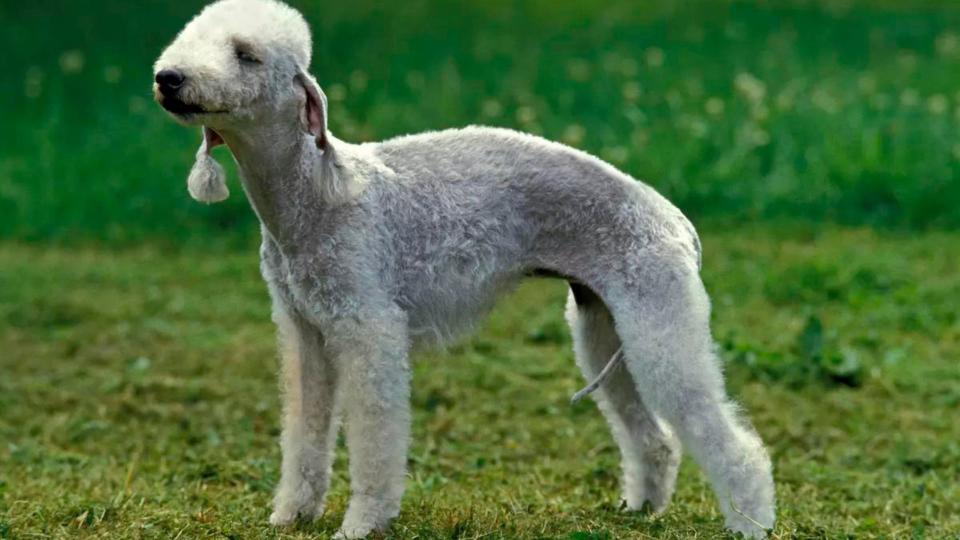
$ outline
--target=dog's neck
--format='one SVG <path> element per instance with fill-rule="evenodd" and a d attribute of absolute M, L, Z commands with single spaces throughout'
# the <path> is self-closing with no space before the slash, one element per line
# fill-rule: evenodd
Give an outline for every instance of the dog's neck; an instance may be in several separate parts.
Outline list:
<path fill-rule="evenodd" d="M 316 171 L 322 170 L 325 152 L 317 149 L 313 137 L 306 134 L 297 125 L 279 124 L 262 125 L 250 130 L 225 130 L 221 135 L 235 157 L 241 171 L 241 181 L 250 203 L 266 231 L 281 248 L 291 249 L 300 244 L 300 236 L 304 231 L 304 216 L 319 215 L 327 204 L 317 184 Z M 326 159 L 332 158 L 333 148 L 328 148 Z M 347 144 L 337 140 L 336 144 Z M 327 179 L 320 178 L 321 183 Z"/>

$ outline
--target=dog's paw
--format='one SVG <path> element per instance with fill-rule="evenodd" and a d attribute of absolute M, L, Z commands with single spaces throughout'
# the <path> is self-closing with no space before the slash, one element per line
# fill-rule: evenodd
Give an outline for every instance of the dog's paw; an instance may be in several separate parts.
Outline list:
<path fill-rule="evenodd" d="M 654 505 L 651 501 L 644 499 L 639 504 L 631 502 L 625 498 L 621 498 L 618 510 L 622 512 L 633 513 L 637 513 L 641 515 L 652 516 L 658 513 Z"/>
<path fill-rule="evenodd" d="M 275 510 L 270 514 L 269 521 L 270 525 L 280 527 L 293 524 L 297 518 L 296 512 L 291 512 L 279 510 Z"/>
<path fill-rule="evenodd" d="M 766 539 L 773 527 L 774 519 L 772 509 L 764 509 L 767 511 L 761 510 L 755 510 L 750 513 L 758 517 L 761 521 L 753 518 L 744 513 L 735 510 L 736 514 L 727 517 L 726 524 L 728 529 L 734 533 L 740 533 L 744 538 L 751 539 Z"/>
<path fill-rule="evenodd" d="M 365 538 L 372 533 L 385 531 L 389 528 L 392 521 L 399 513 L 399 505 L 386 503 L 380 500 L 362 497 L 356 497 L 351 502 L 344 517 L 344 521 L 334 538 L 341 540 Z"/>
<path fill-rule="evenodd" d="M 269 518 L 269 522 L 272 526 L 276 526 L 280 527 L 290 525 L 299 520 L 308 521 L 312 521 L 318 519 L 324 512 L 324 504 L 313 504 L 312 502 L 300 505 L 290 504 L 277 504 L 274 509 Z"/>
<path fill-rule="evenodd" d="M 743 538 L 751 540 L 764 540 L 768 538 L 768 530 L 751 523 L 751 524 L 742 523 L 735 525 L 728 525 L 728 530 L 735 534 L 739 533 Z"/>
<path fill-rule="evenodd" d="M 332 538 L 335 540 L 352 540 L 365 538 L 377 529 L 371 525 L 348 526 L 343 525 Z"/>

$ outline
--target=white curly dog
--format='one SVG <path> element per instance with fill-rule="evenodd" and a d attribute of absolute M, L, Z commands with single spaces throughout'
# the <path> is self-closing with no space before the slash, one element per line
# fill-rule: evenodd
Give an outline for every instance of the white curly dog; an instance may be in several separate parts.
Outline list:
<path fill-rule="evenodd" d="M 339 140 L 327 131 L 326 97 L 307 71 L 311 55 L 310 30 L 300 13 L 274 0 L 223 0 L 207 7 L 184 28 L 155 64 L 155 97 L 180 123 L 202 126 L 203 140 L 187 184 L 192 197 L 207 203 L 227 197 L 223 171 L 208 152 L 224 142 L 238 162 L 243 188 L 262 225 L 261 271 L 269 287 L 282 350 L 284 406 L 282 473 L 270 521 L 278 526 L 322 514 L 340 415 L 345 417 L 352 495 L 338 536 L 354 539 L 385 528 L 399 514 L 410 435 L 410 348 L 420 343 L 445 342 L 469 329 L 502 294 L 526 275 L 546 274 L 570 281 L 567 315 L 574 337 L 577 362 L 592 389 L 622 453 L 623 493 L 628 508 L 664 511 L 673 492 L 680 456 L 679 438 L 708 475 L 731 530 L 762 538 L 775 522 L 771 463 L 760 439 L 727 398 L 709 327 L 709 300 L 699 276 L 700 248 L 694 228 L 676 208 L 652 189 L 594 157 L 562 145 L 509 130 L 477 127 L 421 134 L 356 145 Z"/>

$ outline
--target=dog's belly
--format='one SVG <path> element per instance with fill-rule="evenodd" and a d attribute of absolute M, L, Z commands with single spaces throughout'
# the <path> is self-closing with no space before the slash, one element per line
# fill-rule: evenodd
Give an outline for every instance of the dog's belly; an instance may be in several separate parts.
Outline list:
<path fill-rule="evenodd" d="M 472 331 L 489 313 L 498 299 L 513 289 L 521 276 L 517 274 L 491 275 L 487 277 L 454 274 L 428 282 L 421 280 L 398 299 L 398 304 L 407 312 L 410 337 L 416 347 L 433 347 L 450 343 Z"/>

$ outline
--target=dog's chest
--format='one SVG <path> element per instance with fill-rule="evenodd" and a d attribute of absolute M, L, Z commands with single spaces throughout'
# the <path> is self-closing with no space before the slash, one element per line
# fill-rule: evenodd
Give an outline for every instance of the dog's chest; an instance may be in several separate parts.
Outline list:
<path fill-rule="evenodd" d="M 310 318 L 325 318 L 335 316 L 337 311 L 342 311 L 346 293 L 350 288 L 343 285 L 345 281 L 342 270 L 339 275 L 329 262 L 329 258 L 319 255 L 307 258 L 301 257 L 290 257 L 284 254 L 272 240 L 265 238 L 261 248 L 261 275 L 270 288 L 272 295 L 287 306 Z"/>
<path fill-rule="evenodd" d="M 275 300 L 317 325 L 323 326 L 343 319 L 360 318 L 396 309 L 395 300 L 389 287 L 384 286 L 383 266 L 376 256 L 379 252 L 371 251 L 353 236 L 331 234 L 318 241 L 301 243 L 293 252 L 284 251 L 272 239 L 265 235 L 261 250 L 261 273 Z"/>

